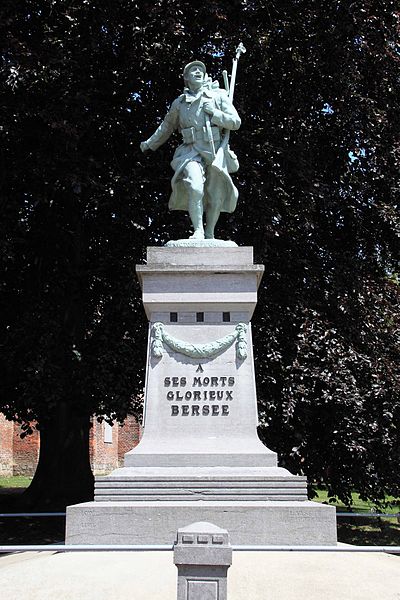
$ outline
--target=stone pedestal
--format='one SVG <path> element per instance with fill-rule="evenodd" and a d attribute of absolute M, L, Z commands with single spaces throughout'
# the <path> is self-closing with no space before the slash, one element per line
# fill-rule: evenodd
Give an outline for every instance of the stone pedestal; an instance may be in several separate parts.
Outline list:
<path fill-rule="evenodd" d="M 227 600 L 227 572 L 232 562 L 232 548 L 229 541 L 229 535 L 227 531 L 207 522 L 198 522 L 179 529 L 177 533 L 177 539 L 174 545 L 174 564 L 178 567 L 177 600 Z"/>
<path fill-rule="evenodd" d="M 335 508 L 307 501 L 305 478 L 291 475 L 288 471 L 277 466 L 277 455 L 263 445 L 257 435 L 257 410 L 253 353 L 250 322 L 257 300 L 257 289 L 263 273 L 263 266 L 253 264 L 252 247 L 148 248 L 147 264 L 136 268 L 143 292 L 143 304 L 149 320 L 149 332 L 145 396 L 144 435 L 138 446 L 126 454 L 124 467 L 116 470 L 106 477 L 96 477 L 95 502 L 67 507 L 67 543 L 171 543 L 177 529 L 195 521 L 210 521 L 228 530 L 233 544 L 336 544 Z"/>

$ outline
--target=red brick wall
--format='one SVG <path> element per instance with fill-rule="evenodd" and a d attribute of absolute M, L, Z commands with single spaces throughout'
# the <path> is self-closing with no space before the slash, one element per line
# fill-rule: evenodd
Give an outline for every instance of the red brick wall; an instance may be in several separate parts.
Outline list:
<path fill-rule="evenodd" d="M 124 454 L 137 445 L 140 439 L 141 433 L 140 427 L 134 416 L 128 416 L 123 426 L 116 424 L 112 427 L 112 443 L 104 442 L 104 422 L 98 423 L 97 419 L 93 418 L 89 436 L 89 444 L 90 458 L 92 469 L 95 474 L 106 474 L 123 465 Z M 38 430 L 34 430 L 33 434 L 20 439 L 21 428 L 18 424 L 6 420 L 4 416 L 0 413 L 0 475 L 33 475 L 36 469 L 39 455 L 40 439 Z"/>
<path fill-rule="evenodd" d="M 22 440 L 20 436 L 21 432 L 20 424 L 14 423 L 13 440 L 13 475 L 26 475 L 33 476 L 35 472 L 39 456 L 40 440 L 40 434 L 35 428 L 32 434 L 25 436 Z"/>
<path fill-rule="evenodd" d="M 114 469 L 123 466 L 124 457 L 125 453 L 129 451 L 138 444 L 141 434 L 141 429 L 135 417 L 128 416 L 123 425 L 114 424 L 112 428 L 112 443 L 104 443 L 104 421 L 100 424 L 93 418 L 93 426 L 90 432 L 90 454 L 92 470 L 96 474 L 101 474 L 108 473 Z"/>
<path fill-rule="evenodd" d="M 4 416 L 0 413 L 0 475 L 7 476 L 11 476 L 13 472 L 13 423 L 6 420 Z"/>
<path fill-rule="evenodd" d="M 33 434 L 25 437 L 21 439 L 20 435 L 22 431 L 18 423 L 7 421 L 4 416 L 0 413 L 0 474 L 9 476 L 14 475 L 27 475 L 31 476 L 35 473 L 39 452 L 39 432 L 35 430 Z"/>
<path fill-rule="evenodd" d="M 124 457 L 125 453 L 129 451 L 133 448 L 139 443 L 141 435 L 141 428 L 138 422 L 134 416 L 128 415 L 123 425 L 118 427 L 119 436 L 118 445 L 118 458 L 119 466 L 123 466 Z"/>
<path fill-rule="evenodd" d="M 104 421 L 100 424 L 95 417 L 92 421 L 93 426 L 90 432 L 90 456 L 92 469 L 95 474 L 106 474 L 118 467 L 118 426 L 114 425 L 112 428 L 112 442 L 108 443 L 104 441 L 104 435 L 105 425 Z"/>

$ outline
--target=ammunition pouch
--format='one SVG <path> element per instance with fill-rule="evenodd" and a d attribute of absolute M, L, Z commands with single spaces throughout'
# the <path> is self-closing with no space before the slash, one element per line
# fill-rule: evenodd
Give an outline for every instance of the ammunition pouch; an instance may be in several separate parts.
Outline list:
<path fill-rule="evenodd" d="M 181 130 L 182 137 L 185 144 L 191 144 L 197 141 L 202 142 L 209 142 L 208 132 L 205 126 L 200 129 L 197 129 L 194 127 L 185 128 Z M 220 132 L 219 127 L 213 126 L 211 127 L 212 137 L 214 141 L 220 141 Z"/>

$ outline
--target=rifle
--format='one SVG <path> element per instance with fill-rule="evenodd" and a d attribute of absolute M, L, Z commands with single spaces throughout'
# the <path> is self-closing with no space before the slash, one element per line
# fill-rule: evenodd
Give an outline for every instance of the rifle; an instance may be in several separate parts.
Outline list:
<path fill-rule="evenodd" d="M 231 77 L 230 86 L 227 80 L 226 70 L 223 74 L 225 87 L 228 93 L 228 96 L 232 103 L 233 100 L 236 77 L 238 62 L 241 54 L 246 52 L 246 49 L 241 41 L 236 49 L 236 54 L 233 60 L 232 72 Z M 223 165 L 224 153 L 229 141 L 230 131 L 228 130 L 225 134 L 212 164 L 214 166 L 221 171 Z"/>

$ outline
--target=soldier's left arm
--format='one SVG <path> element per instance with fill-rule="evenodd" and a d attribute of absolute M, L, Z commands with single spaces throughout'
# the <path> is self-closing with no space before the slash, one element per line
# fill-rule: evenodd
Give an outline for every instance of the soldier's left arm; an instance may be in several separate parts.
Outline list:
<path fill-rule="evenodd" d="M 220 93 L 216 103 L 220 108 L 215 108 L 211 120 L 212 124 L 227 130 L 238 130 L 241 124 L 241 120 L 237 112 L 229 98 L 226 93 Z"/>

